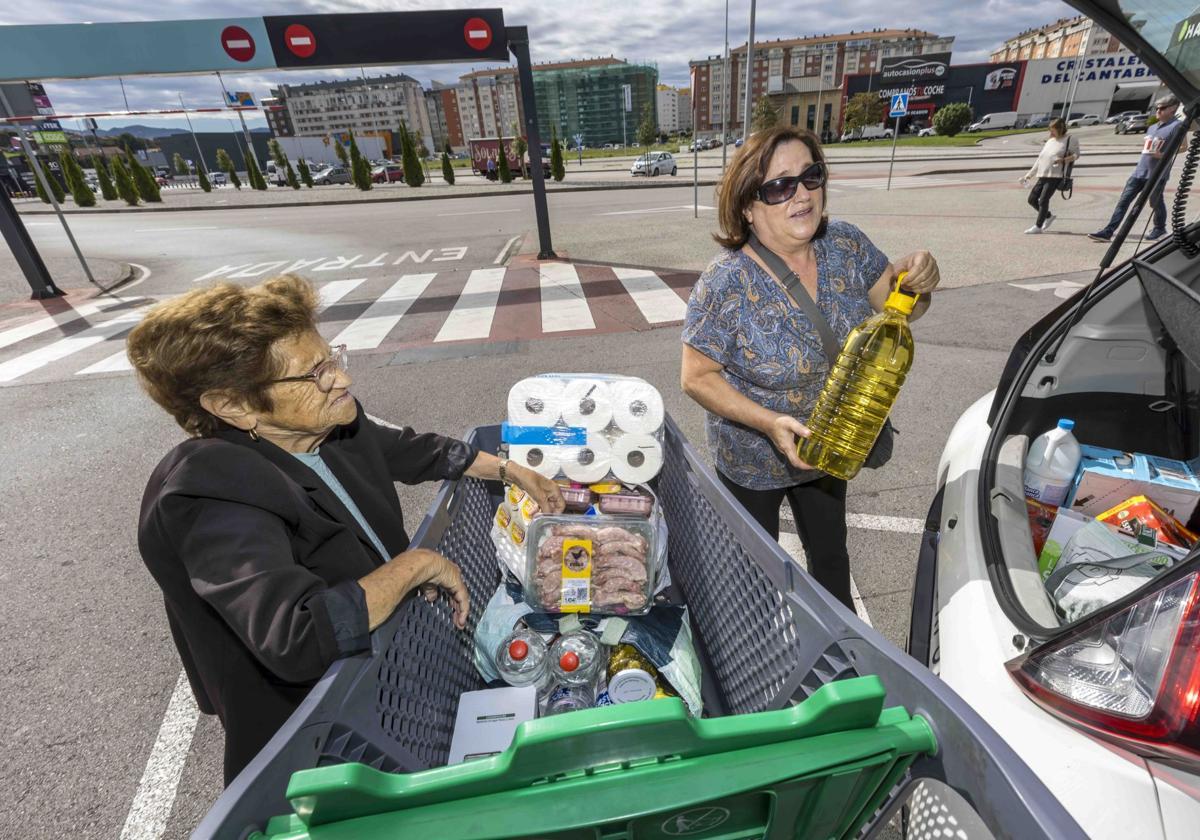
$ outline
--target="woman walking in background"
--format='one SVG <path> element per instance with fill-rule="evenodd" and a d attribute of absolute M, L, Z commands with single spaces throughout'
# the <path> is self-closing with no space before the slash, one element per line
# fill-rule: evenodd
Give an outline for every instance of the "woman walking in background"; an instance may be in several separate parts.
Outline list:
<path fill-rule="evenodd" d="M 1020 184 L 1025 187 L 1031 178 L 1036 177 L 1036 182 L 1029 195 L 1028 202 L 1038 213 L 1035 224 L 1023 232 L 1027 234 L 1039 234 L 1047 230 L 1056 217 L 1049 210 L 1050 199 L 1062 184 L 1067 172 L 1067 167 L 1080 156 L 1077 138 L 1068 136 L 1064 119 L 1056 118 L 1049 123 L 1050 136 L 1044 145 L 1036 162 L 1026 174 L 1021 177 Z"/>

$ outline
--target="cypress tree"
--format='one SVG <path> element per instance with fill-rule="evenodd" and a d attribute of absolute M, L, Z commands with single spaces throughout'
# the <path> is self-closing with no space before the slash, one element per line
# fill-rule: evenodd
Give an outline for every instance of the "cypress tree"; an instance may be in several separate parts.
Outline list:
<path fill-rule="evenodd" d="M 180 153 L 176 152 L 173 156 L 173 167 L 176 175 L 185 176 L 190 175 L 190 172 L 187 164 Z"/>
<path fill-rule="evenodd" d="M 418 153 L 416 149 L 412 135 L 408 132 L 407 127 L 401 122 L 401 139 L 403 170 L 405 182 L 411 187 L 420 187 L 425 180 Z"/>
<path fill-rule="evenodd" d="M 314 186 L 310 168 L 309 168 L 305 159 L 301 157 L 298 164 L 299 174 L 300 179 L 306 187 L 311 188 Z"/>
<path fill-rule="evenodd" d="M 204 170 L 203 165 L 199 165 L 197 169 L 198 183 L 201 189 L 206 193 L 211 192 L 212 186 Z"/>
<path fill-rule="evenodd" d="M 253 154 L 248 154 L 246 158 L 247 172 L 251 187 L 257 190 L 267 190 L 267 184 L 264 177 L 258 167 Z"/>
<path fill-rule="evenodd" d="M 286 165 L 287 184 L 295 190 L 300 190 L 300 184 L 295 170 L 289 161 Z"/>
<path fill-rule="evenodd" d="M 349 153 L 352 182 L 362 191 L 367 191 L 371 189 L 372 185 L 369 165 L 358 148 L 353 132 L 349 132 L 350 140 L 350 148 Z"/>
<path fill-rule="evenodd" d="M 60 164 L 76 205 L 80 207 L 88 207 L 95 206 L 96 202 L 95 195 L 87 183 L 82 169 L 72 154 L 68 151 L 62 151 L 60 155 Z"/>
<path fill-rule="evenodd" d="M 497 166 L 498 179 L 502 183 L 511 183 L 512 179 L 512 173 L 509 166 L 507 150 L 502 139 L 500 139 Z"/>
<path fill-rule="evenodd" d="M 339 141 L 335 141 L 335 152 L 340 162 L 345 166 L 349 167 L 350 163 L 346 150 L 345 145 Z M 351 138 L 353 143 L 353 136 L 351 132 Z"/>
<path fill-rule="evenodd" d="M 54 174 L 51 170 L 48 165 L 43 166 L 43 172 L 50 185 L 50 188 L 57 202 L 61 205 L 65 200 L 65 192 L 63 188 L 62 183 Z"/>
<path fill-rule="evenodd" d="M 562 151 L 561 147 L 557 139 L 556 130 L 552 125 L 551 144 L 551 172 L 553 179 L 557 182 L 561 182 L 565 176 L 565 170 Z"/>
<path fill-rule="evenodd" d="M 113 184 L 106 164 L 103 157 L 93 156 L 92 161 L 93 167 L 96 171 L 102 197 L 107 201 L 117 200 L 118 196 L 117 192 Z"/>
<path fill-rule="evenodd" d="M 241 190 L 241 182 L 238 176 L 232 159 L 224 149 L 217 149 L 217 162 L 219 167 L 226 172 L 229 177 L 230 182 L 237 190 Z"/>
<path fill-rule="evenodd" d="M 40 177 L 38 177 L 37 171 L 31 162 L 29 162 L 30 170 L 34 181 L 36 194 L 45 204 L 50 204 L 51 202 Z M 49 175 L 46 173 L 48 180 Z"/>
<path fill-rule="evenodd" d="M 148 203 L 157 203 L 162 201 L 157 184 L 154 177 L 137 159 L 135 154 L 130 147 L 126 146 L 126 157 L 133 182 L 139 196 Z"/>
<path fill-rule="evenodd" d="M 447 152 L 443 151 L 442 158 L 442 172 L 444 181 L 450 185 L 454 185 L 455 181 L 455 177 L 454 170 Z"/>
<path fill-rule="evenodd" d="M 136 206 L 139 202 L 139 196 L 131 176 L 122 158 L 118 156 L 113 159 L 113 169 L 116 187 L 120 197 L 130 206 Z"/>

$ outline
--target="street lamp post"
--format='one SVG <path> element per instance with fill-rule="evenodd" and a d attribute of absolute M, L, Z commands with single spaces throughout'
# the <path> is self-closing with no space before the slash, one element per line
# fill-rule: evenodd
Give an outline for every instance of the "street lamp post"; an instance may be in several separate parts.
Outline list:
<path fill-rule="evenodd" d="M 745 103 L 743 115 L 743 142 L 749 139 L 750 131 L 750 118 L 752 103 L 753 66 L 756 0 L 751 0 L 749 30 L 749 35 L 747 45 Z"/>
<path fill-rule="evenodd" d="M 722 173 L 724 173 L 727 161 L 727 146 L 729 103 L 733 93 L 733 89 L 729 79 L 730 65 L 729 36 L 729 2 L 726 0 L 725 7 L 725 27 L 724 58 L 722 78 L 723 94 L 721 102 L 722 122 Z M 695 145 L 695 123 L 693 129 L 693 145 Z M 693 99 L 697 98 L 696 93 L 693 89 Z"/>

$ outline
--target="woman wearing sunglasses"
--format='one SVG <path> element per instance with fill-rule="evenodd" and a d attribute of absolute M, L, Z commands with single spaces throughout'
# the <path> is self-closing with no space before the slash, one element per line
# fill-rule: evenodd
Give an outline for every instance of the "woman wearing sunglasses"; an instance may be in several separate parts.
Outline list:
<path fill-rule="evenodd" d="M 370 650 L 369 634 L 415 591 L 432 603 L 445 593 L 450 609 L 446 616 L 461 630 L 466 625 L 470 599 L 457 565 L 432 550 L 410 548 L 394 482 L 417 483 L 470 476 L 511 481 L 526 490 L 545 510 L 559 512 L 565 507 L 555 483 L 452 438 L 382 425 L 371 419 L 351 393 L 345 346 L 330 347 L 316 330 L 318 299 L 310 283 L 288 274 L 249 288 L 227 283 L 181 295 L 154 308 L 129 336 L 128 354 L 148 394 L 191 436 L 166 455 L 151 476 L 142 501 L 138 549 L 163 592 L 168 622 L 201 711 L 218 714 L 226 732 L 224 767 L 227 785 L 267 742 L 335 659 Z"/>
<path fill-rule="evenodd" d="M 845 482 L 810 468 L 797 457 L 798 438 L 809 433 L 804 425 L 833 362 L 825 356 L 820 328 L 805 311 L 819 312 L 841 345 L 852 328 L 880 309 L 899 272 L 908 271 L 903 287 L 925 296 L 939 284 L 938 264 L 927 251 L 917 251 L 892 262 L 852 223 L 827 218 L 826 186 L 827 171 L 820 143 L 812 132 L 790 126 L 755 133 L 734 159 L 719 188 L 719 233 L 713 236 L 723 248 L 696 282 L 688 306 L 683 334 L 681 382 L 684 391 L 707 410 L 707 437 L 721 480 L 757 522 L 778 539 L 781 502 L 788 500 L 814 578 L 853 611 L 847 544 Z M 797 281 L 772 273 L 773 252 Z M 910 318 L 920 317 L 930 304 L 923 296 Z"/>

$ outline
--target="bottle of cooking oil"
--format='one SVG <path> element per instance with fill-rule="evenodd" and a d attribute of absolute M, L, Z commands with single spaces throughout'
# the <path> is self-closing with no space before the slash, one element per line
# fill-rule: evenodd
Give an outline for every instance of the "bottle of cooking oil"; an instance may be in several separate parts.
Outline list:
<path fill-rule="evenodd" d="M 849 480 L 859 472 L 883 427 L 912 363 L 914 346 L 908 319 L 919 296 L 901 291 L 900 283 L 908 272 L 902 272 L 897 279 L 897 286 L 888 296 L 883 311 L 870 317 L 850 332 L 828 377 L 806 424 L 811 429 L 811 437 L 799 441 L 798 454 L 801 460 L 835 477 Z"/>

